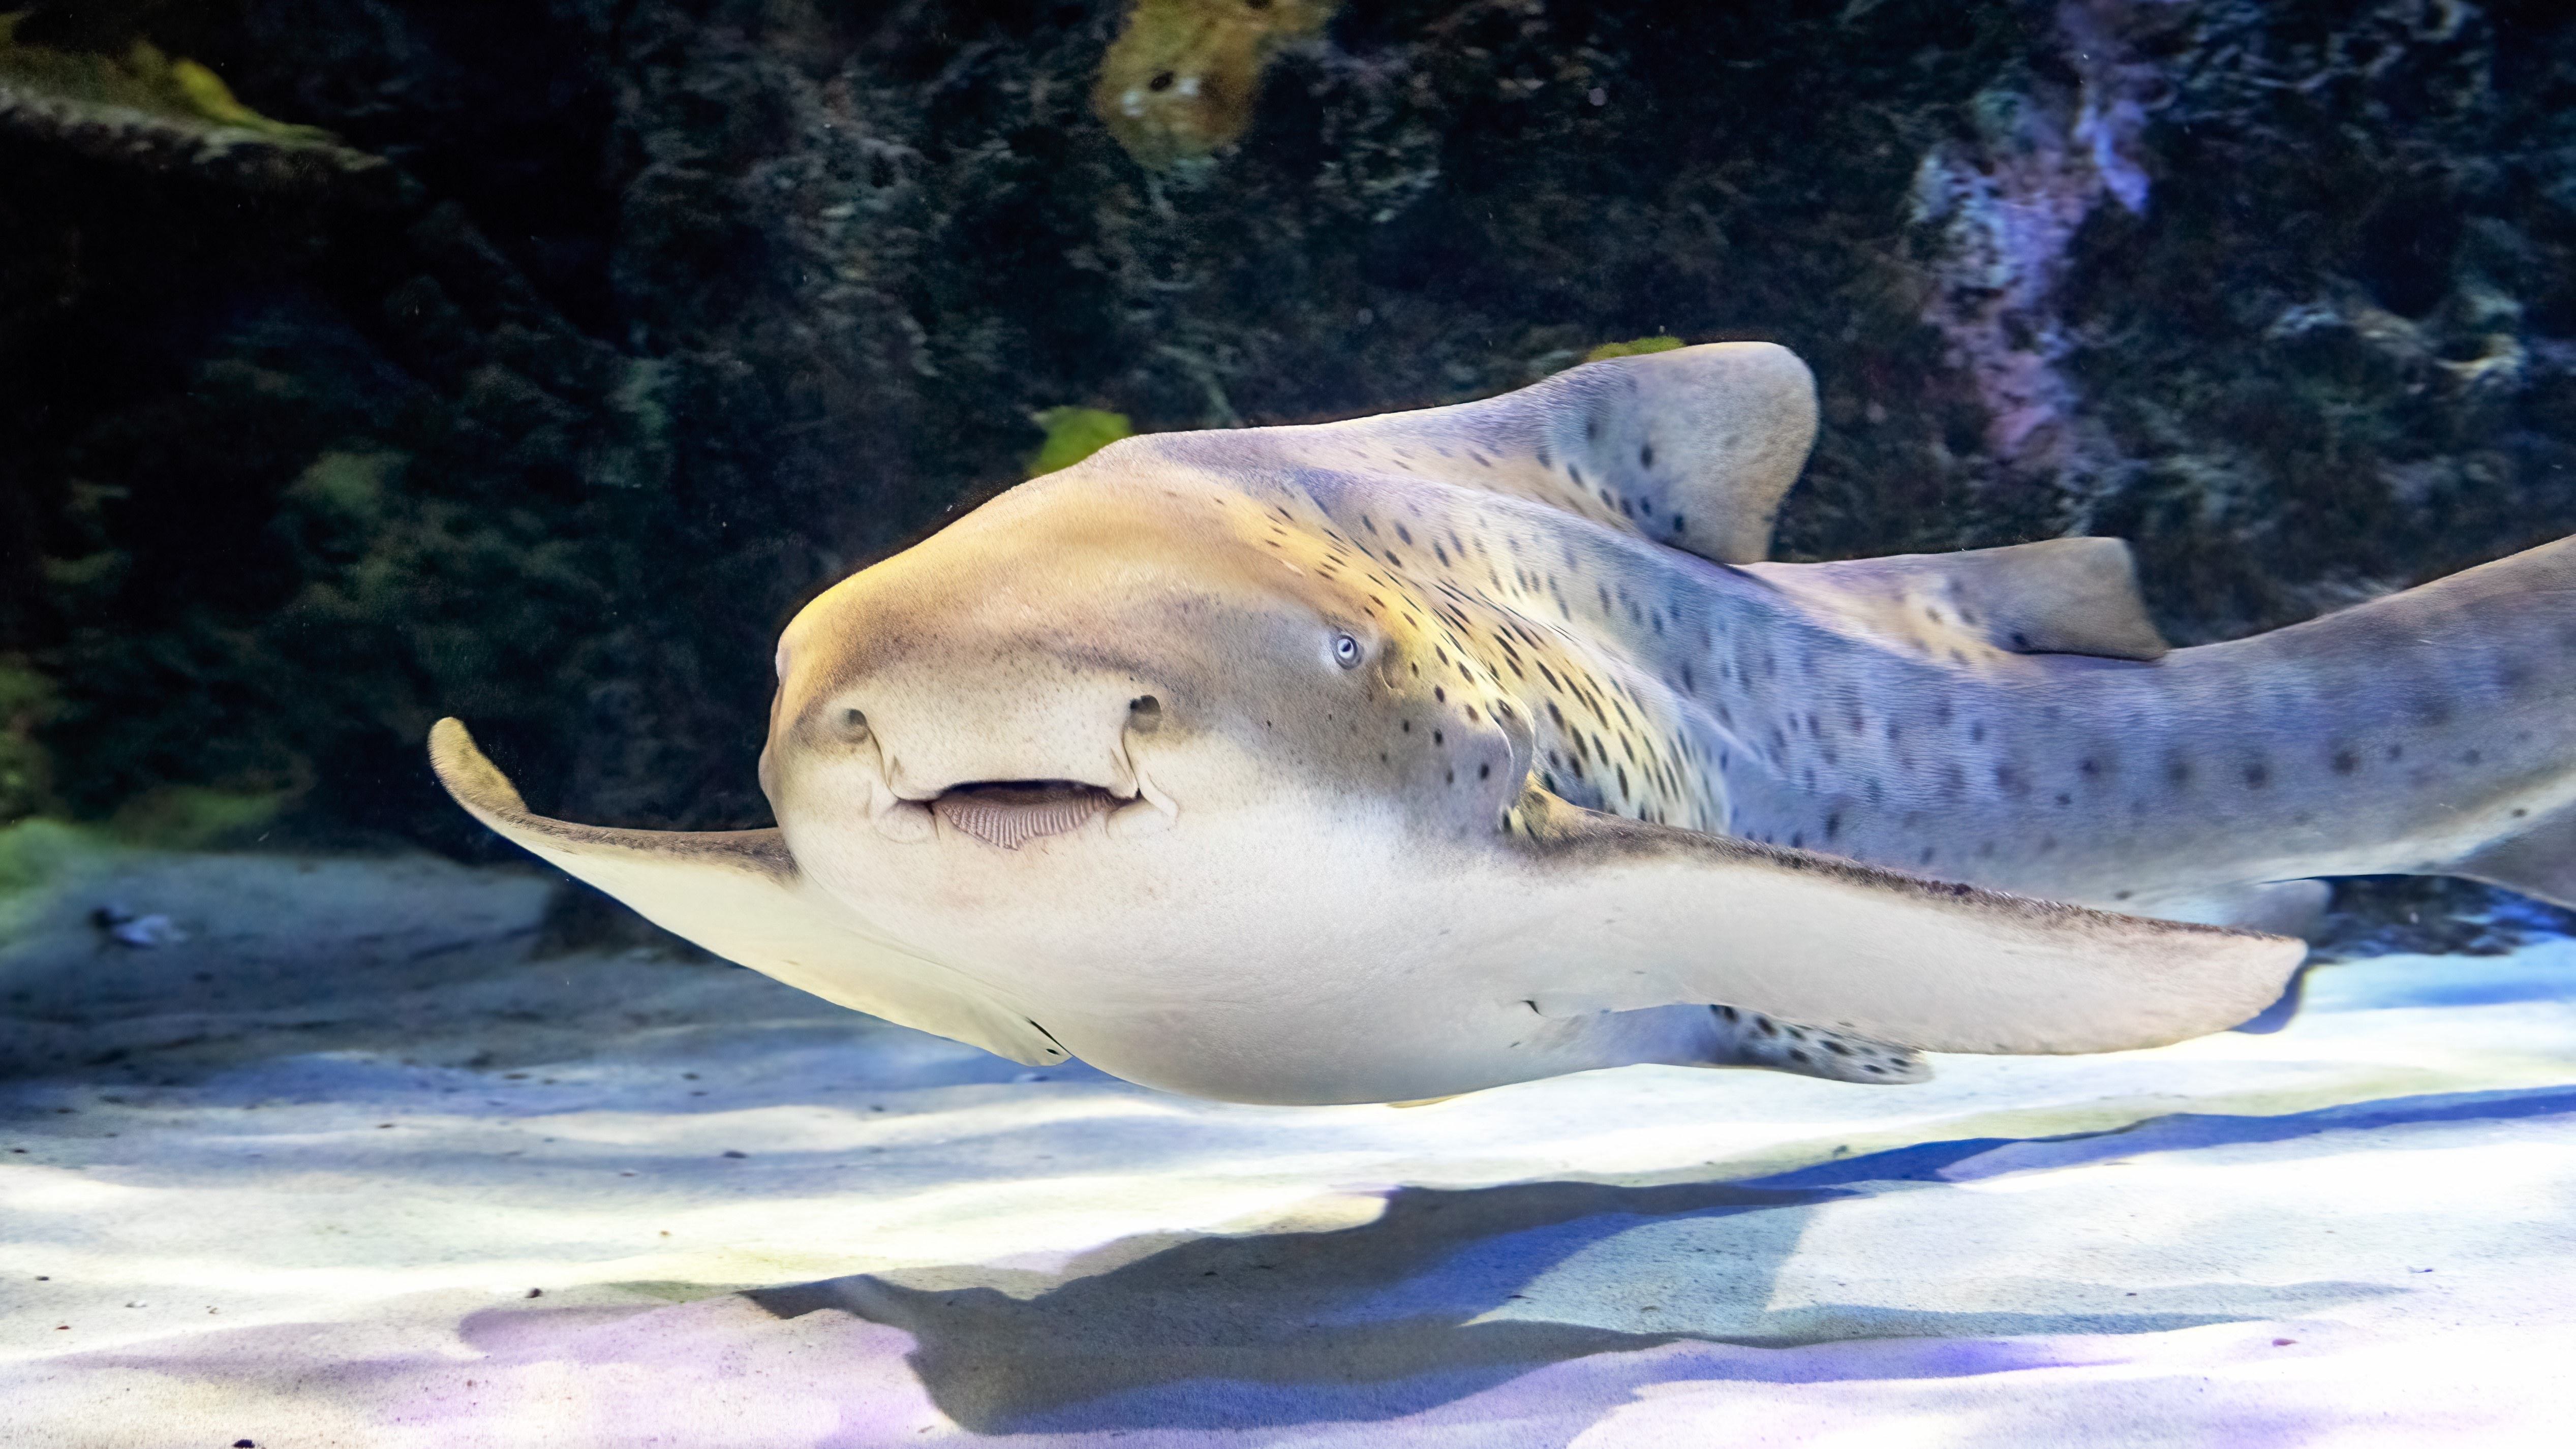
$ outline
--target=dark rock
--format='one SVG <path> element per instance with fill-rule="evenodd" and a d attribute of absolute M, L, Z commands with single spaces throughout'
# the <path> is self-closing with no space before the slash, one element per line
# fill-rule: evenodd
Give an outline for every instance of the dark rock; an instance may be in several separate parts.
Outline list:
<path fill-rule="evenodd" d="M 2576 528 L 2576 26 L 2555 6 L 2237 0 L 1675 5 L 1463 0 L 1344 6 L 1321 37 L 1277 49 L 1242 137 L 1194 166 L 1141 168 L 1090 109 L 1121 4 L 827 6 L 742 0 L 230 0 L 216 5 L 37 11 L 76 43 L 115 47 L 140 32 L 211 65 L 260 113 L 327 129 L 355 163 L 282 186 L 213 162 L 120 153 L 0 116 L 0 570 L 0 648 L 50 680 L 48 789 L 88 813 L 165 781 L 303 791 L 302 829 L 363 827 L 488 850 L 428 785 L 418 741 L 438 713 L 462 713 L 549 809 L 641 824 L 740 825 L 765 816 L 751 777 L 775 629 L 803 597 L 1018 475 L 1048 406 L 1113 409 L 1147 430 L 1287 421 L 1453 401 L 1519 385 L 1623 337 L 1777 338 L 1816 366 L 1826 426 L 1782 529 L 1792 557 L 1976 546 L 2085 529 L 2137 539 L 2160 623 L 2186 641 L 2269 627 Z"/>

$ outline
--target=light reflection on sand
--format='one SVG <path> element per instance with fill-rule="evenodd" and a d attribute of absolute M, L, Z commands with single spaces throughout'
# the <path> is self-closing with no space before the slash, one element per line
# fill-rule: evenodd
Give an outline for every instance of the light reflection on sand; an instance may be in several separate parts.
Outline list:
<path fill-rule="evenodd" d="M 913 1445 L 995 1436 L 1039 1444 L 1673 1444 L 1900 1442 L 2498 1442 L 2568 1420 L 2576 1274 L 2576 943 L 2551 940 L 2503 958 L 2382 958 L 2321 969 L 2289 1029 L 2093 1059 L 1945 1059 L 1933 1085 L 1880 1091 L 1761 1074 L 1632 1069 L 1509 1088 L 1426 1109 L 1273 1109 L 1183 1102 L 1073 1068 L 1044 1074 L 840 1014 L 740 970 L 633 957 L 524 962 L 524 942 L 383 986 L 411 1014 L 388 1036 L 363 1007 L 253 999 L 183 1024 L 198 1046 L 0 1085 L 0 1443 Z"/>

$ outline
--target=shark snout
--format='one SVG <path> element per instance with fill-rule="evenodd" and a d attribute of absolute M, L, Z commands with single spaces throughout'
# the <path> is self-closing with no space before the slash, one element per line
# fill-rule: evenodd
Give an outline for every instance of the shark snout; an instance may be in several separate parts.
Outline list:
<path fill-rule="evenodd" d="M 928 842 L 946 832 L 1011 851 L 1039 838 L 1075 833 L 1099 819 L 1115 838 L 1168 826 L 1177 809 L 1148 776 L 1139 745 L 1162 730 L 1166 708 L 1163 695 L 1125 680 L 1092 680 L 970 694 L 858 688 L 838 693 L 810 712 L 799 737 L 838 771 L 857 771 L 866 787 L 868 813 L 879 834 L 900 842 Z"/>

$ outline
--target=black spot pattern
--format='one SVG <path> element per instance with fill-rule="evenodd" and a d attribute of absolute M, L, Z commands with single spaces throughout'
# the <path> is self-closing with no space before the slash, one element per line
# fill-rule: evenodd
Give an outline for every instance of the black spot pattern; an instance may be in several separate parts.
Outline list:
<path fill-rule="evenodd" d="M 1921 1057 L 1903 1048 L 1850 1033 L 1781 1021 L 1764 1014 L 1722 1004 L 1711 1009 L 1714 1038 L 1706 1064 L 1718 1067 L 1750 1067 L 1792 1072 L 1832 1080 L 1877 1084 L 1911 1083 L 1929 1079 L 1931 1070 Z"/>
<path fill-rule="evenodd" d="M 1571 418 L 1561 433 L 1512 445 L 1499 436 L 1458 451 L 1515 480 L 1510 494 L 1349 474 L 1307 483 L 1293 527 L 1327 533 L 1343 553 L 1318 575 L 1366 589 L 1370 609 L 1418 635 L 1402 655 L 1418 706 L 1388 754 L 1447 788 L 1511 791 L 1510 768 L 1456 750 L 1506 719 L 1529 784 L 1584 807 L 2044 895 L 2104 902 L 2137 897 L 2123 876 L 2200 867 L 2213 839 L 2337 817 L 2305 807 L 2313 791 L 2404 788 L 2435 801 L 2466 771 L 2494 771 L 2501 751 L 2441 734 L 2471 721 L 2467 690 L 2542 692 L 2565 670 L 2525 649 L 2464 661 L 2456 681 L 2397 680 L 2368 729 L 2317 717 L 2323 687 L 2279 683 L 2255 667 L 2204 671 L 2198 696 L 2173 694 L 2191 650 L 2148 667 L 2028 652 L 2032 635 L 1974 597 L 1912 601 L 1904 616 L 1949 630 L 1931 650 L 1638 542 L 1684 524 L 1652 496 L 1655 443 L 1612 427 L 1586 442 Z M 1534 466 L 1556 481 L 1551 492 L 1529 483 Z"/>

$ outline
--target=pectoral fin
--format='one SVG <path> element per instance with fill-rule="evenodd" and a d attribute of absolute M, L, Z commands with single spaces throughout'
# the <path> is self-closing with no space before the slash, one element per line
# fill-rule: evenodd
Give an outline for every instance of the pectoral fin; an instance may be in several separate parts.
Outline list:
<path fill-rule="evenodd" d="M 882 936 L 802 875 L 777 830 L 678 832 L 619 829 L 576 824 L 531 814 L 511 782 L 481 753 L 460 721 L 446 718 L 430 736 L 431 761 L 442 783 L 461 806 L 498 833 L 568 873 L 611 894 L 649 920 L 727 958 L 830 1001 L 1034 1065 L 1064 1061 L 1068 1054 L 1045 1031 L 957 972 Z"/>
<path fill-rule="evenodd" d="M 1473 888 L 1492 929 L 1484 951 L 1543 1015 L 1571 1015 L 1687 1003 L 1719 1004 L 1916 1049 L 1976 1053 L 2082 1053 L 2154 1046 L 2230 1028 L 2275 1001 L 2306 948 L 2296 940 L 2108 913 L 1931 882 L 1840 860 L 1585 811 L 1533 790 L 1519 812 L 1526 825 L 1495 870 Z"/>
<path fill-rule="evenodd" d="M 2124 903 L 2132 913 L 2272 934 L 2314 938 L 2322 928 L 2324 915 L 2331 898 L 2331 888 L 2325 880 L 2304 879 L 2252 883 L 2202 890 L 2184 896 L 2138 897 Z"/>

